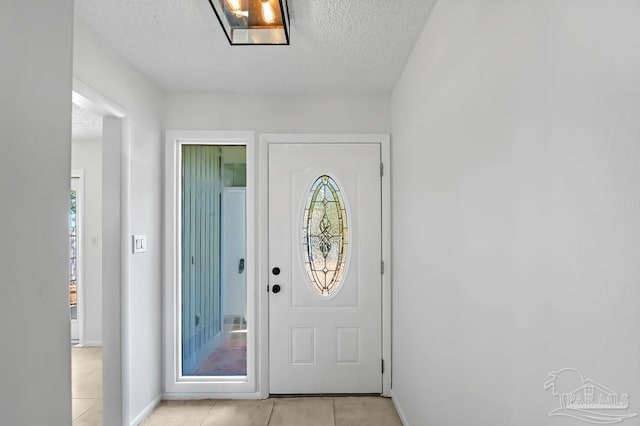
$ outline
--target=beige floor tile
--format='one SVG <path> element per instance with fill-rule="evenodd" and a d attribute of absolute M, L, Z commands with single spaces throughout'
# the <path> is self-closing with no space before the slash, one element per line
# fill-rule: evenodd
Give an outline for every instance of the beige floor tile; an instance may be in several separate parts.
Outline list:
<path fill-rule="evenodd" d="M 267 426 L 268 424 L 274 402 L 271 400 L 218 400 L 209 413 L 202 425 L 213 426 Z"/>
<path fill-rule="evenodd" d="M 87 410 L 72 423 L 73 426 L 103 426 L 103 405 L 102 401 L 100 401 Z"/>
<path fill-rule="evenodd" d="M 72 419 L 75 420 L 83 414 L 89 409 L 101 401 L 101 399 L 82 399 L 72 398 Z"/>
<path fill-rule="evenodd" d="M 80 348 L 73 347 L 72 350 L 72 398 L 97 399 L 102 398 L 102 349 L 98 347 Z"/>
<path fill-rule="evenodd" d="M 334 400 L 335 422 L 335 426 L 403 426 L 390 399 L 379 397 L 336 397 Z"/>
<path fill-rule="evenodd" d="M 79 382 L 72 381 L 72 398 L 89 399 L 102 399 L 102 381 L 98 379 L 85 376 L 82 380 L 78 381 Z"/>
<path fill-rule="evenodd" d="M 333 399 L 329 397 L 321 397 L 317 398 L 311 397 L 305 398 L 275 398 L 273 409 L 269 426 L 334 426 Z"/>
<path fill-rule="evenodd" d="M 163 401 L 142 424 L 147 426 L 152 425 L 181 426 L 201 425 L 216 401 L 210 400 L 191 400 L 189 401 Z"/>
<path fill-rule="evenodd" d="M 74 362 L 77 362 L 77 366 L 78 370 L 74 371 L 83 372 L 87 371 L 100 370 L 102 365 L 102 353 L 101 348 L 97 347 L 98 348 L 72 348 L 72 358 Z"/>
<path fill-rule="evenodd" d="M 102 385 L 102 349 L 98 347 L 82 348 L 73 347 L 71 352 L 72 354 L 72 417 L 74 426 L 101 426 L 103 422 Z"/>

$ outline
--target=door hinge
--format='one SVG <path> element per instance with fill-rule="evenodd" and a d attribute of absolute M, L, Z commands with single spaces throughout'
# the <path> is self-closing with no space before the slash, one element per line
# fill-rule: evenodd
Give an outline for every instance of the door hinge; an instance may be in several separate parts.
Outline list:
<path fill-rule="evenodd" d="M 191 259 L 191 264 L 194 265 L 195 265 L 195 256 L 192 256 Z"/>
<path fill-rule="evenodd" d="M 382 177 L 384 173 L 384 170 L 383 163 L 380 163 L 380 176 Z"/>
<path fill-rule="evenodd" d="M 381 274 L 384 274 L 385 267 L 384 262 L 385 261 L 381 261 Z"/>
<path fill-rule="evenodd" d="M 385 365 L 384 360 L 383 358 L 381 361 L 381 372 L 384 373 L 385 369 Z"/>

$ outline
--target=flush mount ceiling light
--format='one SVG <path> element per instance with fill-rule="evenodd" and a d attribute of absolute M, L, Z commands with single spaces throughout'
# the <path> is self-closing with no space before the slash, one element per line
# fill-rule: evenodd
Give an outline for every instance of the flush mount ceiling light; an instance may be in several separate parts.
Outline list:
<path fill-rule="evenodd" d="M 208 0 L 212 7 L 231 45 L 289 45 L 289 14 L 286 0 Z"/>

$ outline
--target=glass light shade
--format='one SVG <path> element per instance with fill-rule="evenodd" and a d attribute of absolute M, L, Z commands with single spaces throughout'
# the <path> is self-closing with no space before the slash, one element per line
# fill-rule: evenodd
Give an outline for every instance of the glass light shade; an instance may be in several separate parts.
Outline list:
<path fill-rule="evenodd" d="M 289 16 L 287 4 L 287 0 L 208 0 L 212 7 L 231 45 L 289 45 Z"/>

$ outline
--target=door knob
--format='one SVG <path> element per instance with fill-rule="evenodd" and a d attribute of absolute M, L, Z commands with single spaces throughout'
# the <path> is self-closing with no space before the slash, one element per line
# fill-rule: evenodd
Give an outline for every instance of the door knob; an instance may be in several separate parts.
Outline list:
<path fill-rule="evenodd" d="M 276 276 L 280 274 L 280 268 L 278 267 L 274 267 L 272 270 L 273 275 L 277 275 Z"/>
<path fill-rule="evenodd" d="M 272 290 L 273 293 L 279 293 L 281 289 L 281 286 L 277 284 L 275 285 L 273 285 Z"/>

